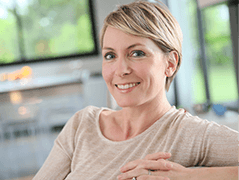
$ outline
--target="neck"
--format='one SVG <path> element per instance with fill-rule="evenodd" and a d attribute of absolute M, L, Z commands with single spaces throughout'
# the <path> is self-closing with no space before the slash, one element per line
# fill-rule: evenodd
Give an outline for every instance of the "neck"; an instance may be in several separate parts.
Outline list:
<path fill-rule="evenodd" d="M 119 116 L 116 119 L 116 120 L 122 131 L 124 138 L 125 139 L 129 139 L 138 135 L 144 131 L 148 128 L 164 115 L 171 107 L 165 96 L 165 99 L 163 100 L 154 99 L 153 101 L 139 106 L 129 107 L 124 108 L 119 112 Z"/>

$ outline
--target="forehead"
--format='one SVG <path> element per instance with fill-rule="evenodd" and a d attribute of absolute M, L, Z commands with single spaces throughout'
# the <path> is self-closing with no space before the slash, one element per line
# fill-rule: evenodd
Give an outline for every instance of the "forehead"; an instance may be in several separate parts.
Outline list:
<path fill-rule="evenodd" d="M 141 44 L 147 47 L 151 47 L 158 48 L 158 47 L 151 39 L 128 34 L 116 28 L 111 27 L 107 27 L 103 38 L 103 46 L 102 48 L 108 47 L 113 48 L 128 47 L 134 44 Z"/>

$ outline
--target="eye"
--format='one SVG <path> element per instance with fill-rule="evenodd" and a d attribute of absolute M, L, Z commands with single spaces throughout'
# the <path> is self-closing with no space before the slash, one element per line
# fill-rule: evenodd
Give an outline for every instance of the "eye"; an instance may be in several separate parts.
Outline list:
<path fill-rule="evenodd" d="M 106 61 L 107 60 L 110 60 L 115 58 L 115 55 L 112 53 L 106 53 L 104 57 Z"/>
<path fill-rule="evenodd" d="M 136 50 L 132 52 L 131 55 L 133 57 L 141 57 L 145 56 L 145 53 L 143 51 L 139 50 Z"/>

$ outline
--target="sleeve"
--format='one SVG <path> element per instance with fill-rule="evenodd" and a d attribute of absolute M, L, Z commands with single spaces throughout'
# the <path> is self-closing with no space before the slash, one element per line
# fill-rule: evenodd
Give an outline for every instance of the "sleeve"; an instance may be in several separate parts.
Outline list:
<path fill-rule="evenodd" d="M 33 179 L 34 180 L 42 180 L 57 179 L 61 180 L 65 179 L 70 172 L 71 170 L 71 163 L 75 146 L 75 135 L 80 122 L 82 111 L 78 111 L 72 118 L 71 117 L 64 127 L 61 132 L 56 139 L 54 143 L 54 145 L 49 155 L 41 168 L 38 172 Z"/>
<path fill-rule="evenodd" d="M 209 122 L 206 127 L 203 136 L 203 140 L 201 146 L 200 152 L 201 160 L 199 164 L 199 166 L 205 166 L 209 167 L 214 166 L 237 166 L 238 162 L 238 141 L 237 143 L 238 132 L 231 129 L 226 126 L 217 124 L 218 123 L 213 122 Z"/>

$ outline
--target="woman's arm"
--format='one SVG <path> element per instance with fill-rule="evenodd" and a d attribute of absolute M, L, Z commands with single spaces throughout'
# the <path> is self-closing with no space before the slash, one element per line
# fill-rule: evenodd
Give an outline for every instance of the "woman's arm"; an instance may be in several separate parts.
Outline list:
<path fill-rule="evenodd" d="M 191 168 L 186 168 L 181 166 L 181 165 L 174 163 L 172 169 L 166 172 L 167 171 L 159 171 L 155 173 L 155 175 L 164 177 L 168 177 L 171 180 L 238 180 L 238 168 L 237 166 L 223 167 L 211 167 Z"/>
<path fill-rule="evenodd" d="M 190 172 L 192 178 L 190 179 L 199 180 L 204 180 L 202 179 L 211 180 L 238 180 L 238 168 L 237 166 L 231 167 L 215 167 L 203 168 L 199 168 L 191 169 L 191 174 Z"/>
<path fill-rule="evenodd" d="M 176 163 L 172 163 L 173 165 L 170 171 L 164 171 L 152 172 L 157 176 L 167 177 L 171 180 L 238 180 L 238 168 L 237 166 L 219 167 L 208 167 L 190 168 L 186 168 Z"/>
<path fill-rule="evenodd" d="M 67 175 L 68 175 L 70 171 L 71 161 L 70 157 L 61 149 L 60 144 L 56 141 L 52 150 L 48 157 L 44 163 L 44 164 L 38 172 L 33 179 L 34 180 L 40 180 L 59 179 L 65 179 Z"/>
<path fill-rule="evenodd" d="M 75 134 L 79 123 L 78 119 L 82 116 L 78 113 L 76 113 L 73 117 L 69 119 L 69 120 L 64 127 L 61 132 L 58 136 L 54 143 L 54 145 L 48 157 L 41 168 L 33 179 L 34 180 L 40 180 L 59 179 L 65 179 L 67 176 L 71 171 L 71 163 L 74 150 L 75 146 L 75 141 L 74 143 Z"/>
<path fill-rule="evenodd" d="M 130 170 L 122 173 L 118 178 L 120 180 L 132 179 L 133 177 L 137 177 L 138 180 L 141 178 L 141 179 L 164 180 L 237 180 L 238 178 L 238 167 L 220 167 L 194 168 L 194 169 L 182 167 L 177 167 L 182 165 L 174 165 L 177 163 L 173 163 L 173 167 L 169 170 L 165 169 L 164 165 L 162 164 L 161 163 L 162 170 L 151 171 L 149 175 L 148 170 L 149 169 L 139 168 L 132 169 Z M 158 167 L 160 166 L 159 164 Z"/>

